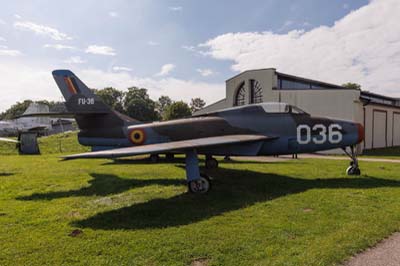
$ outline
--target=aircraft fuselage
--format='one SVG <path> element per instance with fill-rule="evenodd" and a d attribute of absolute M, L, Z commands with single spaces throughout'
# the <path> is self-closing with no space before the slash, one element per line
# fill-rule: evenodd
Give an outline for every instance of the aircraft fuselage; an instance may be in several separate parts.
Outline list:
<path fill-rule="evenodd" d="M 266 112 L 261 105 L 250 105 L 245 107 L 229 109 L 201 116 L 184 119 L 135 125 L 129 125 L 122 128 L 109 128 L 112 132 L 122 131 L 119 137 L 104 137 L 105 133 L 100 131 L 102 138 L 80 134 L 79 138 L 80 144 L 91 146 L 96 150 L 143 145 L 217 136 L 248 134 L 259 134 L 271 137 L 265 142 L 224 145 L 208 148 L 198 148 L 198 154 L 251 156 L 260 155 L 275 155 L 301 153 L 305 153 L 351 146 L 361 142 L 364 137 L 363 128 L 360 124 L 348 121 L 327 118 L 313 117 L 305 113 L 283 112 Z"/>

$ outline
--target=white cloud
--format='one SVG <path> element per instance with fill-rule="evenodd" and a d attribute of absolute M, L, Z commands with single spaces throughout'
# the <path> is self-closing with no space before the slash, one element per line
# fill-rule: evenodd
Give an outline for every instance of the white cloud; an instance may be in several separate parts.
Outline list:
<path fill-rule="evenodd" d="M 196 52 L 196 47 L 195 46 L 183 45 L 182 48 L 188 51 L 192 52 Z"/>
<path fill-rule="evenodd" d="M 19 101 L 27 99 L 39 100 L 44 98 L 54 100 L 59 100 L 61 94 L 54 89 L 55 85 L 51 75 L 51 68 L 44 68 L 40 65 L 28 65 L 27 63 L 7 62 L 1 59 L 0 66 L 0 75 L 2 78 L 2 100 L 0 103 L 0 110 L 4 111 L 7 108 Z"/>
<path fill-rule="evenodd" d="M 214 74 L 215 74 L 213 70 L 209 69 L 197 69 L 196 71 L 202 75 L 204 77 L 210 76 Z"/>
<path fill-rule="evenodd" d="M 79 56 L 73 56 L 69 58 L 68 59 L 63 61 L 64 63 L 73 64 L 82 64 L 87 62 L 88 61 L 84 60 Z"/>
<path fill-rule="evenodd" d="M 26 30 L 31 31 L 39 35 L 41 35 L 46 36 L 58 41 L 66 40 L 70 40 L 73 38 L 62 32 L 54 28 L 44 25 L 37 24 L 29 21 L 25 21 L 21 22 L 18 21 L 14 23 L 14 27 L 17 29 L 22 30 Z"/>
<path fill-rule="evenodd" d="M 182 11 L 183 9 L 183 7 L 181 6 L 171 6 L 170 5 L 169 10 L 174 11 Z"/>
<path fill-rule="evenodd" d="M 175 69 L 175 65 L 173 64 L 166 64 L 162 66 L 160 72 L 155 75 L 158 76 L 164 76 L 168 75 L 171 71 Z"/>
<path fill-rule="evenodd" d="M 279 71 L 334 83 L 339 84 L 347 82 L 356 82 L 361 84 L 364 89 L 396 96 L 400 96 L 398 88 L 400 81 L 400 25 L 398 18 L 400 11 L 400 0 L 372 0 L 369 4 L 351 13 L 339 20 L 331 27 L 321 26 L 308 31 L 295 30 L 285 34 L 278 34 L 270 32 L 227 33 L 210 40 L 200 46 L 208 49 L 207 54 L 215 59 L 235 61 L 231 69 L 238 71 L 259 68 L 276 67 Z"/>
<path fill-rule="evenodd" d="M 19 19 L 23 18 L 18 14 L 14 14 L 14 18 Z"/>
<path fill-rule="evenodd" d="M 18 50 L 13 49 L 9 49 L 7 46 L 1 45 L 0 46 L 0 56 L 9 56 L 13 57 L 22 55 L 22 53 Z"/>
<path fill-rule="evenodd" d="M 2 37 L 0 37 L 0 41 L 6 41 L 6 39 Z"/>
<path fill-rule="evenodd" d="M 111 56 L 115 56 L 116 54 L 115 50 L 111 47 L 107 46 L 91 45 L 90 46 L 89 45 L 85 51 L 87 53 L 103 55 Z"/>
<path fill-rule="evenodd" d="M 133 70 L 132 69 L 128 67 L 120 66 L 114 66 L 113 65 L 112 70 L 116 72 L 125 71 L 129 72 Z"/>
<path fill-rule="evenodd" d="M 131 86 L 135 86 L 147 88 L 151 99 L 157 99 L 162 95 L 167 95 L 176 100 L 182 100 L 189 102 L 191 98 L 199 97 L 203 98 L 206 102 L 211 103 L 224 97 L 225 91 L 225 85 L 222 83 L 212 83 L 200 82 L 170 78 L 164 78 L 160 80 L 134 76 L 127 72 L 111 72 L 93 69 L 82 68 L 82 65 L 76 65 L 73 70 L 77 76 L 91 88 L 102 88 L 111 86 L 124 90 Z M 56 100 L 61 100 L 61 93 L 57 88 L 50 72 L 54 70 L 53 63 L 33 64 L 27 61 L 19 63 L 14 61 L 7 62 L 1 59 L 0 64 L 0 75 L 2 78 L 2 100 L 0 103 L 0 111 L 3 111 L 17 101 L 22 101 L 26 99 L 41 100 L 39 99 Z"/>
<path fill-rule="evenodd" d="M 6 23 L 4 20 L 0 19 L 0 25 L 5 25 Z"/>
<path fill-rule="evenodd" d="M 189 45 L 185 45 L 181 46 L 181 48 L 189 52 L 195 53 L 194 54 L 194 55 L 199 56 L 207 56 L 210 54 L 202 50 L 203 49 L 208 46 L 204 45 L 206 44 L 200 44 L 196 46 Z"/>
<path fill-rule="evenodd" d="M 151 46 L 159 46 L 159 43 L 154 41 L 148 41 L 148 43 L 147 44 Z"/>
<path fill-rule="evenodd" d="M 109 16 L 114 18 L 119 17 L 119 14 L 118 13 L 114 11 L 111 11 L 107 14 L 109 14 Z"/>
<path fill-rule="evenodd" d="M 190 103 L 190 98 L 200 97 L 208 103 L 212 103 L 225 97 L 225 87 L 224 83 L 213 83 L 199 82 L 187 80 L 183 80 L 174 78 L 164 78 L 160 80 L 149 78 L 136 77 L 127 72 L 111 73 L 93 69 L 87 69 L 76 73 L 88 86 L 94 88 L 115 87 L 121 89 L 125 89 L 132 86 L 147 88 L 149 94 L 152 99 L 157 99 L 162 95 L 167 95 L 176 100 L 182 100 Z"/>
<path fill-rule="evenodd" d="M 46 44 L 42 47 L 47 48 L 52 48 L 58 50 L 76 50 L 77 48 L 73 46 L 58 44 Z"/>

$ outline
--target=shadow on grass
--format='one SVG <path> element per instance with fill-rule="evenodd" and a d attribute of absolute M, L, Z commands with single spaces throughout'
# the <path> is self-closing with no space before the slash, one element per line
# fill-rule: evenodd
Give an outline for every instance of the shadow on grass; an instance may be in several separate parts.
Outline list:
<path fill-rule="evenodd" d="M 0 173 L 0 177 L 5 177 L 14 175 L 14 173 Z"/>
<path fill-rule="evenodd" d="M 25 196 L 17 197 L 18 200 L 50 200 L 60 198 L 75 196 L 91 196 L 95 195 L 100 196 L 104 196 L 121 193 L 128 190 L 132 188 L 142 187 L 156 184 L 166 186 L 172 185 L 174 186 L 183 185 L 185 180 L 167 179 L 154 179 L 140 180 L 119 178 L 119 177 L 114 175 L 98 174 L 90 174 L 94 178 L 89 181 L 90 186 L 81 188 L 76 190 L 62 191 L 51 192 L 45 193 L 36 193 L 29 196 Z"/>
<path fill-rule="evenodd" d="M 385 187 L 400 187 L 400 182 L 392 180 L 368 177 L 317 179 L 310 180 L 272 174 L 268 174 L 251 171 L 224 169 L 219 169 L 214 173 L 218 173 L 218 178 L 213 182 L 214 188 L 208 195 L 200 195 L 182 194 L 166 199 L 156 199 L 116 210 L 104 212 L 84 220 L 74 222 L 73 225 L 84 228 L 111 230 L 120 229 L 132 229 L 159 228 L 186 225 L 207 219 L 229 211 L 240 209 L 259 202 L 269 201 L 282 196 L 303 192 L 310 189 L 321 188 L 335 189 L 340 188 L 350 188 L 363 189 Z"/>

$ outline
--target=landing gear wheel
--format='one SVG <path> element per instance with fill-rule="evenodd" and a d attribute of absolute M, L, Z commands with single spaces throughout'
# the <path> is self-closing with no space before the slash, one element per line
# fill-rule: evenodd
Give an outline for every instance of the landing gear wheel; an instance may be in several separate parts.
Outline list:
<path fill-rule="evenodd" d="M 150 158 L 150 162 L 153 163 L 157 163 L 159 160 L 159 155 L 157 154 L 151 154 L 149 160 Z"/>
<path fill-rule="evenodd" d="M 361 172 L 358 165 L 358 160 L 356 151 L 354 146 L 351 146 L 350 149 L 350 154 L 345 147 L 343 150 L 351 159 L 350 165 L 346 170 L 346 174 L 349 175 L 353 175 L 358 176 L 362 173 Z"/>
<path fill-rule="evenodd" d="M 212 158 L 208 159 L 206 159 L 205 165 L 207 169 L 213 169 L 218 168 L 219 163 L 218 162 L 216 159 Z"/>
<path fill-rule="evenodd" d="M 361 172 L 359 168 L 352 165 L 351 165 L 347 168 L 346 173 L 348 175 L 354 175 L 358 176 L 362 173 Z"/>
<path fill-rule="evenodd" d="M 166 160 L 169 161 L 173 161 L 174 159 L 174 154 L 172 153 L 167 153 L 166 156 Z"/>
<path fill-rule="evenodd" d="M 211 188 L 211 184 L 210 180 L 208 176 L 204 174 L 201 174 L 199 179 L 191 181 L 188 184 L 188 189 L 190 193 L 197 194 L 204 194 L 208 192 Z"/>

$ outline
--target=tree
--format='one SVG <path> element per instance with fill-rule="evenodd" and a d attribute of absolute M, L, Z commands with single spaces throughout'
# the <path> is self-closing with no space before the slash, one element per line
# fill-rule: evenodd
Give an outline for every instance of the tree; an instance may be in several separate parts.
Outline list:
<path fill-rule="evenodd" d="M 151 121 L 158 120 L 159 116 L 155 109 L 155 102 L 148 97 L 147 89 L 134 87 L 130 87 L 125 95 L 124 102 L 124 108 L 127 114 L 131 117 L 140 121 L 146 122 Z"/>
<path fill-rule="evenodd" d="M 199 98 L 193 98 L 191 99 L 190 108 L 192 113 L 193 113 L 203 108 L 206 104 L 206 103 L 203 99 Z"/>
<path fill-rule="evenodd" d="M 125 111 L 123 107 L 125 94 L 124 92 L 112 87 L 108 87 L 100 90 L 94 90 L 95 93 L 102 99 L 105 104 L 112 108 L 121 113 L 125 113 Z"/>
<path fill-rule="evenodd" d="M 156 107 L 158 114 L 159 112 L 160 117 L 164 118 L 165 112 L 166 110 L 173 102 L 170 97 L 166 96 L 160 96 L 157 102 L 156 103 Z"/>
<path fill-rule="evenodd" d="M 165 113 L 165 119 L 168 120 L 181 118 L 185 118 L 191 116 L 191 112 L 190 108 L 187 103 L 186 103 L 182 101 L 172 103 L 166 110 Z"/>
<path fill-rule="evenodd" d="M 353 83 L 349 82 L 341 85 L 344 87 L 350 89 L 354 89 L 359 90 L 361 89 L 361 85 L 360 85 L 356 83 Z"/>

